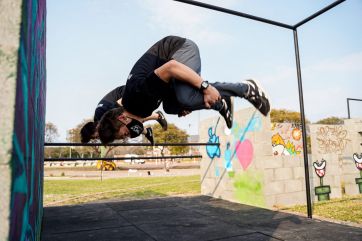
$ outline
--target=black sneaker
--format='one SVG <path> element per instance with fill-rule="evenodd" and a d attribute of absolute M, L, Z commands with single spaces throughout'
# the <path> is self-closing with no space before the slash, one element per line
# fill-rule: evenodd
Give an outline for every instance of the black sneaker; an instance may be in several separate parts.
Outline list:
<path fill-rule="evenodd" d="M 153 146 L 154 144 L 153 131 L 151 127 L 147 127 L 149 128 L 146 128 L 146 132 L 145 136 L 147 139 L 151 144 Z"/>
<path fill-rule="evenodd" d="M 229 129 L 231 129 L 233 124 L 233 99 L 230 97 L 226 97 L 222 99 L 223 107 L 222 105 L 222 109 L 219 112 L 223 117 L 225 120 L 226 124 Z"/>
<path fill-rule="evenodd" d="M 168 124 L 166 119 L 164 115 L 161 111 L 158 111 L 156 112 L 159 116 L 157 120 L 157 121 L 161 126 L 164 131 L 166 131 L 168 127 Z"/>
<path fill-rule="evenodd" d="M 245 99 L 246 99 L 256 108 L 265 116 L 267 116 L 270 110 L 270 105 L 269 100 L 266 94 L 261 87 L 255 80 L 250 79 L 243 82 L 243 83 L 248 85 L 249 87 L 247 94 L 245 95 Z"/>

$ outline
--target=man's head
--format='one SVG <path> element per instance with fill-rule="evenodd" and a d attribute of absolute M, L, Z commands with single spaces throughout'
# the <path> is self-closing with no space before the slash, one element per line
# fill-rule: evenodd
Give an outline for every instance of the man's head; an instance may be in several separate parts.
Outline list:
<path fill-rule="evenodd" d="M 97 128 L 98 122 L 88 122 L 82 127 L 80 132 L 81 136 L 81 142 L 83 143 L 87 143 L 92 139 L 98 138 Z"/>
<path fill-rule="evenodd" d="M 119 107 L 111 110 L 105 113 L 102 118 L 99 125 L 98 129 L 99 137 L 101 141 L 103 144 L 107 144 L 112 142 L 116 139 L 123 139 L 129 136 L 129 131 L 126 125 L 127 125 L 128 118 L 124 115 L 124 109 L 123 107 Z"/>

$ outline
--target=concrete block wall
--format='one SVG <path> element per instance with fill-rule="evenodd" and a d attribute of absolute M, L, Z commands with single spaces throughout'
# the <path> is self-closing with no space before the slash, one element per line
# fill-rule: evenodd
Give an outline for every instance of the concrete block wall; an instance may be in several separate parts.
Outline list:
<path fill-rule="evenodd" d="M 360 172 L 357 168 L 353 157 L 353 153 L 362 154 L 362 119 L 349 119 L 342 125 L 310 125 L 310 130 L 312 149 L 312 162 L 325 160 L 327 164 L 323 181 L 324 185 L 330 185 L 332 189 L 330 197 L 340 197 L 344 194 L 349 195 L 355 195 L 359 193 L 358 187 L 355 181 L 355 179 L 360 177 Z M 312 170 L 314 177 L 314 185 L 319 185 L 319 179 Z"/>
<path fill-rule="evenodd" d="M 226 127 L 223 119 L 218 117 L 208 119 L 202 122 L 200 126 L 200 142 L 220 142 L 220 148 L 209 146 L 200 149 L 204 158 L 201 163 L 201 190 L 202 194 L 217 197 L 236 202 L 264 207 L 285 206 L 305 203 L 305 193 L 303 159 L 301 152 L 290 152 L 289 155 L 276 155 L 272 143 L 272 136 L 276 133 L 271 131 L 272 126 L 270 122 L 270 118 L 263 116 L 253 108 L 247 108 L 234 113 L 234 120 L 233 127 L 230 131 Z M 278 127 L 285 131 L 289 128 L 296 128 L 287 123 L 286 126 L 278 125 Z M 286 135 L 281 135 L 286 140 Z M 288 130 L 288 134 L 293 132 Z M 275 144 L 281 144 L 281 141 Z"/>
<path fill-rule="evenodd" d="M 43 186 L 44 131 L 45 121 L 45 101 L 46 83 L 45 52 L 46 0 L 2 0 L 0 4 L 0 80 L 2 91 L 0 106 L 1 125 L 0 130 L 1 137 L 0 160 L 1 173 L 0 178 L 1 195 L 0 240 L 40 240 L 43 204 L 42 202 Z"/>

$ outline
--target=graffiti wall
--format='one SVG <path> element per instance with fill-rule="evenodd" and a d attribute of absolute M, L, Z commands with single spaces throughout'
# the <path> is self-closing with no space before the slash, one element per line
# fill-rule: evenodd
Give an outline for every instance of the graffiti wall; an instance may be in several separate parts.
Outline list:
<path fill-rule="evenodd" d="M 222 118 L 217 117 L 206 120 L 201 123 L 200 132 L 200 142 L 219 143 L 219 146 L 206 146 L 203 151 L 203 158 L 201 164 L 201 190 L 203 194 L 225 199 L 241 203 L 264 207 L 272 207 L 278 204 L 286 205 L 297 202 L 302 204 L 305 199 L 305 194 L 303 182 L 304 176 L 302 157 L 299 153 L 300 145 L 293 142 L 296 147 L 292 148 L 291 139 L 286 138 L 288 134 L 292 136 L 293 130 L 297 127 L 292 125 L 282 126 L 283 125 L 274 126 L 274 132 L 271 131 L 270 118 L 263 116 L 253 108 L 247 108 L 234 113 L 234 121 L 232 129 L 227 129 Z M 275 140 L 274 144 L 279 145 L 283 144 L 285 148 L 291 151 L 289 155 L 285 154 L 276 155 L 273 152 L 272 137 L 277 131 L 283 140 Z"/>
<path fill-rule="evenodd" d="M 14 79 L 14 88 L 8 87 L 8 104 L 9 116 L 6 116 L 6 121 L 12 124 L 11 131 L 9 149 L 10 182 L 0 184 L 9 186 L 9 213 L 7 218 L 2 220 L 0 226 L 4 227 L 8 230 L 2 230 L 4 240 L 40 240 L 42 213 L 43 171 L 43 157 L 44 135 L 45 111 L 46 74 L 45 61 L 45 49 L 46 45 L 45 38 L 46 8 L 46 0 L 40 0 L 8 1 L 1 1 L 1 7 L 11 7 L 14 12 L 19 12 L 20 23 L 13 20 L 18 25 L 15 37 L 18 42 L 14 57 L 16 68 L 16 72 L 8 73 L 6 77 Z M 10 20 L 13 16 L 8 16 Z M 14 9 L 15 5 L 18 9 Z"/>
<path fill-rule="evenodd" d="M 273 155 L 277 156 L 286 155 L 298 155 L 302 154 L 303 147 L 302 136 L 302 131 L 301 124 L 285 123 L 272 123 L 272 141 Z"/>

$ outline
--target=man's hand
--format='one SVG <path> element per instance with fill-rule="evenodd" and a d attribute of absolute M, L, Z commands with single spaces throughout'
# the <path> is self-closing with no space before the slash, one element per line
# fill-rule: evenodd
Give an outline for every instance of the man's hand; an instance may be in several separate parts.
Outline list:
<path fill-rule="evenodd" d="M 204 96 L 204 102 L 206 107 L 209 108 L 213 105 L 218 101 L 222 98 L 221 97 L 220 94 L 216 88 L 211 85 L 210 85 L 205 89 L 203 90 Z"/>

